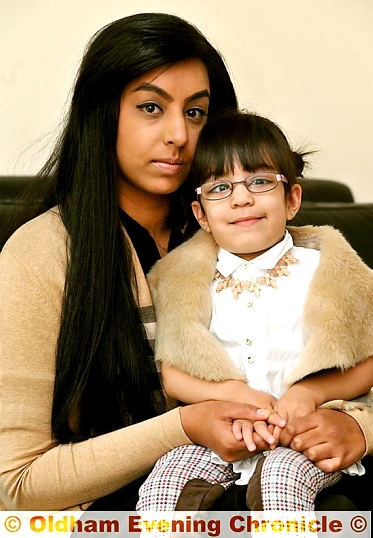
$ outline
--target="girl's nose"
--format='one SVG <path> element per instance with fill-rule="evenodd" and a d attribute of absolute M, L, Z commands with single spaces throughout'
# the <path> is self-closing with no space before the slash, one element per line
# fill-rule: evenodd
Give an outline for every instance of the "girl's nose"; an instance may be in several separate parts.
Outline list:
<path fill-rule="evenodd" d="M 188 137 L 188 133 L 185 118 L 184 116 L 175 115 L 167 119 L 164 131 L 164 143 L 167 145 L 174 145 L 178 147 L 182 147 L 187 143 Z"/>
<path fill-rule="evenodd" d="M 230 201 L 233 206 L 252 205 L 254 202 L 254 197 L 252 193 L 248 190 L 244 183 L 240 183 L 233 185 L 233 191 L 230 197 Z"/>

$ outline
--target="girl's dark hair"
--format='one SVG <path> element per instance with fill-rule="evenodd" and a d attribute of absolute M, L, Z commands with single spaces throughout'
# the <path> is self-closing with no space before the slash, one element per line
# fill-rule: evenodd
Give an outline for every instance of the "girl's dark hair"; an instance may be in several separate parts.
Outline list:
<path fill-rule="evenodd" d="M 50 158 L 39 174 L 47 186 L 42 195 L 37 193 L 38 204 L 33 204 L 31 213 L 22 219 L 28 219 L 58 203 L 69 238 L 69 259 L 56 355 L 56 372 L 52 416 L 52 433 L 61 442 L 75 441 L 106 432 L 149 418 L 165 410 L 164 401 L 159 406 L 154 394 L 154 370 L 137 305 L 136 284 L 130 247 L 120 227 L 116 181 L 119 173 L 116 150 L 117 130 L 121 95 L 125 86 L 135 78 L 152 69 L 190 58 L 198 58 L 204 62 L 209 76 L 211 97 L 209 111 L 210 115 L 226 107 L 237 107 L 236 95 L 224 62 L 219 53 L 193 25 L 176 16 L 159 13 L 142 13 L 117 20 L 97 32 L 87 48 L 78 73 L 64 130 Z M 186 224 L 185 199 L 188 188 L 184 186 L 174 196 L 170 221 L 171 226 Z"/>
<path fill-rule="evenodd" d="M 304 157 L 310 152 L 293 151 L 285 135 L 275 123 L 268 119 L 249 112 L 233 110 L 226 110 L 219 114 L 203 128 L 200 134 L 190 175 L 194 188 L 199 186 L 210 178 L 218 178 L 233 172 L 235 163 L 239 162 L 244 170 L 251 172 L 261 169 L 274 168 L 288 179 L 289 183 L 284 185 L 287 191 L 295 182 L 297 177 L 301 177 L 306 163 Z"/>

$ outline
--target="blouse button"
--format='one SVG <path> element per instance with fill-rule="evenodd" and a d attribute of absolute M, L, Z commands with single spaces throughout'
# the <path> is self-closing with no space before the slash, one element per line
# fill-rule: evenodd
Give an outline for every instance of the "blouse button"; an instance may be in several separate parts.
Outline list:
<path fill-rule="evenodd" d="M 253 303 L 251 302 L 249 302 L 245 305 L 250 308 L 251 307 L 253 306 Z"/>
<path fill-rule="evenodd" d="M 248 363 L 251 364 L 256 360 L 254 358 L 250 356 L 250 357 L 247 358 Z"/>
<path fill-rule="evenodd" d="M 246 340 L 246 344 L 249 346 L 253 345 L 252 344 L 252 340 L 248 338 Z"/>

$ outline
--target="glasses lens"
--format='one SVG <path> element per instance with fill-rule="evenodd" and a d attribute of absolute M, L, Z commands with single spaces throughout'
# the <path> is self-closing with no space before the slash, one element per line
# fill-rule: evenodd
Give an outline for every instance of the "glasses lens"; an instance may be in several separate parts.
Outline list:
<path fill-rule="evenodd" d="M 214 200 L 221 199 L 230 196 L 232 189 L 232 184 L 228 181 L 212 181 L 214 182 L 209 182 L 202 185 L 201 190 L 202 195 L 205 199 Z"/>
<path fill-rule="evenodd" d="M 247 187 L 250 192 L 258 193 L 262 192 L 266 192 L 273 189 L 277 186 L 277 179 L 275 174 L 269 173 L 262 173 L 256 176 L 250 176 L 245 182 Z"/>

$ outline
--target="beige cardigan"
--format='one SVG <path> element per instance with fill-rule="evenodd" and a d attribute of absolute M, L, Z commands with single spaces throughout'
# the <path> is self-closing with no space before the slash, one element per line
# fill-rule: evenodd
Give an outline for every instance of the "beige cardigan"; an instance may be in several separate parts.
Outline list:
<path fill-rule="evenodd" d="M 318 227 L 307 226 L 299 228 L 289 227 L 295 245 L 321 250 L 320 262 L 310 285 L 303 315 L 303 322 L 307 343 L 295 369 L 291 372 L 286 381 L 290 385 L 310 373 L 333 367 L 347 368 L 373 355 L 373 271 L 365 265 L 338 231 L 328 226 Z M 206 380 L 217 381 L 228 379 L 244 379 L 242 372 L 233 365 L 223 347 L 209 332 L 212 309 L 210 286 L 215 273 L 218 247 L 210 234 L 200 229 L 192 239 L 177 248 L 155 265 L 147 277 L 156 310 L 157 323 L 156 358 L 174 366 L 187 373 Z M 367 450 L 373 453 L 373 408 L 362 411 L 357 409 L 349 413 L 358 421 L 366 436 Z"/>
<path fill-rule="evenodd" d="M 19 229 L 6 244 L 0 256 L 0 478 L 0 510 L 52 510 L 79 509 L 79 505 L 92 501 L 112 492 L 146 473 L 163 454 L 177 446 L 191 443 L 182 428 L 178 409 L 138 424 L 79 443 L 60 445 L 53 439 L 51 431 L 51 409 L 54 379 L 56 341 L 58 334 L 62 295 L 64 287 L 67 255 L 67 235 L 57 211 L 50 210 Z M 141 305 L 150 305 L 150 297 L 144 276 L 136 258 Z"/>

